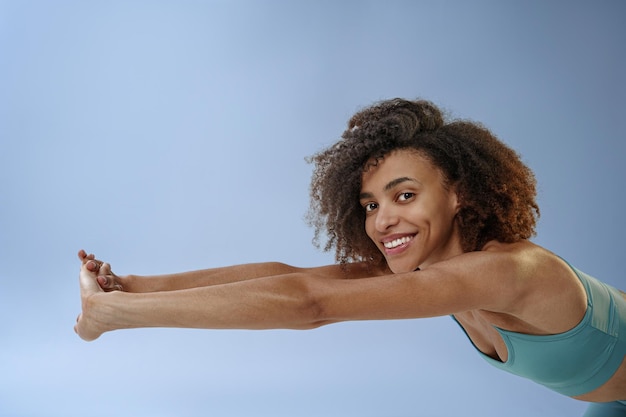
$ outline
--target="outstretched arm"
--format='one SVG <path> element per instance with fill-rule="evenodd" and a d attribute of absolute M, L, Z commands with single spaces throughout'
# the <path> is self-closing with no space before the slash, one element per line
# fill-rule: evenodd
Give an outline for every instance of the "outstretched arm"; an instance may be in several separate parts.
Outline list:
<path fill-rule="evenodd" d="M 381 274 L 361 262 L 347 265 L 333 265 L 311 268 L 300 268 L 277 262 L 255 263 L 170 274 L 151 276 L 129 275 L 120 276 L 112 272 L 109 264 L 96 259 L 93 254 L 87 254 L 84 250 L 80 250 L 78 254 L 79 258 L 89 271 L 97 275 L 97 282 L 104 291 L 112 291 L 116 290 L 135 293 L 141 293 L 163 291 L 172 291 L 224 284 L 265 277 L 301 273 L 306 273 L 331 278 L 361 278 L 375 274 Z"/>
<path fill-rule="evenodd" d="M 82 311 L 74 330 L 85 340 L 94 340 L 106 331 L 144 327 L 171 327 L 217 329 L 264 329 L 275 328 L 308 329 L 339 321 L 414 318 L 451 314 L 476 308 L 489 308 L 495 311 L 510 300 L 510 287 L 503 279 L 493 280 L 496 270 L 488 271 L 481 267 L 482 278 L 476 276 L 477 267 L 484 263 L 467 262 L 458 257 L 421 271 L 404 274 L 372 276 L 359 279 L 340 279 L 337 273 L 321 274 L 325 269 L 300 270 L 290 273 L 185 289 L 144 293 L 131 293 L 120 291 L 104 292 L 97 283 L 97 276 L 88 266 L 93 260 L 82 264 L 80 275 Z"/>
<path fill-rule="evenodd" d="M 104 292 L 96 282 L 97 276 L 84 264 L 80 272 L 82 312 L 77 321 L 75 328 L 80 337 L 86 340 L 93 340 L 106 331 L 131 328 L 154 327 L 207 328 L 213 329 L 230 328 L 262 329 L 267 328 L 305 328 L 314 327 L 314 307 L 306 302 L 307 289 L 301 273 L 287 274 L 239 281 L 234 283 L 220 284 L 179 290 L 142 293 L 133 293 L 118 291 Z"/>

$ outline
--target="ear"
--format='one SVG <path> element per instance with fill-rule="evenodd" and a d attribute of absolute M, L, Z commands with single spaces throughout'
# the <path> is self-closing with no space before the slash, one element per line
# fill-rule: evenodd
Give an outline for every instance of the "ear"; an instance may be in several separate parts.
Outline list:
<path fill-rule="evenodd" d="M 455 214 L 456 216 L 459 212 L 462 206 L 458 193 L 455 186 L 452 186 L 450 190 L 450 197 L 449 195 L 451 207 L 453 208 Z"/>

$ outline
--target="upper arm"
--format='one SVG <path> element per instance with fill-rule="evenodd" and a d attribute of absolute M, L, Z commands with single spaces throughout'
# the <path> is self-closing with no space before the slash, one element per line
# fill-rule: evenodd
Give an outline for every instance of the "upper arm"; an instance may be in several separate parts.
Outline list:
<path fill-rule="evenodd" d="M 318 279 L 313 287 L 313 291 L 321 320 L 331 322 L 337 321 L 415 318 L 441 316 L 477 309 L 484 309 L 492 311 L 510 311 L 518 296 L 523 293 L 523 285 L 525 273 L 523 265 L 514 255 L 500 252 L 472 252 L 441 262 L 421 271 L 401 274 L 391 274 L 355 280 L 330 280 Z"/>

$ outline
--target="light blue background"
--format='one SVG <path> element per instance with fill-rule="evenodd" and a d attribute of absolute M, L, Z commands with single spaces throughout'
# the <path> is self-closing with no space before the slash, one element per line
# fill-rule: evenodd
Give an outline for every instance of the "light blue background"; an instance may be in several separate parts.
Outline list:
<path fill-rule="evenodd" d="M 303 266 L 332 262 L 332 257 L 311 246 L 312 231 L 304 223 L 311 168 L 303 159 L 337 140 L 353 112 L 382 98 L 428 97 L 458 117 L 480 120 L 519 152 L 537 174 L 542 215 L 536 240 L 587 272 L 617 286 L 626 287 L 623 269 L 626 83 L 626 7 L 623 1 L 169 1 L 0 1 L 0 416 L 45 416 L 173 416 L 577 416 L 586 405 L 485 365 L 450 318 L 405 321 L 342 323 L 311 331 L 215 331 L 152 329 L 112 332 L 91 343 L 82 342 L 71 330 L 79 310 L 77 250 L 83 248 L 110 262 L 118 273 L 154 274 L 272 259 Z"/>

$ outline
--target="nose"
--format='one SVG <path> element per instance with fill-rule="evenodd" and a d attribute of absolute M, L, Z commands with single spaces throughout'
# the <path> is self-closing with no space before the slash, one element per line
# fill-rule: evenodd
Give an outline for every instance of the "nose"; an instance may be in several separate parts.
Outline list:
<path fill-rule="evenodd" d="M 398 224 L 399 217 L 396 211 L 393 206 L 383 205 L 381 204 L 378 208 L 376 215 L 375 222 L 375 227 L 378 232 L 386 232 L 389 228 Z"/>

